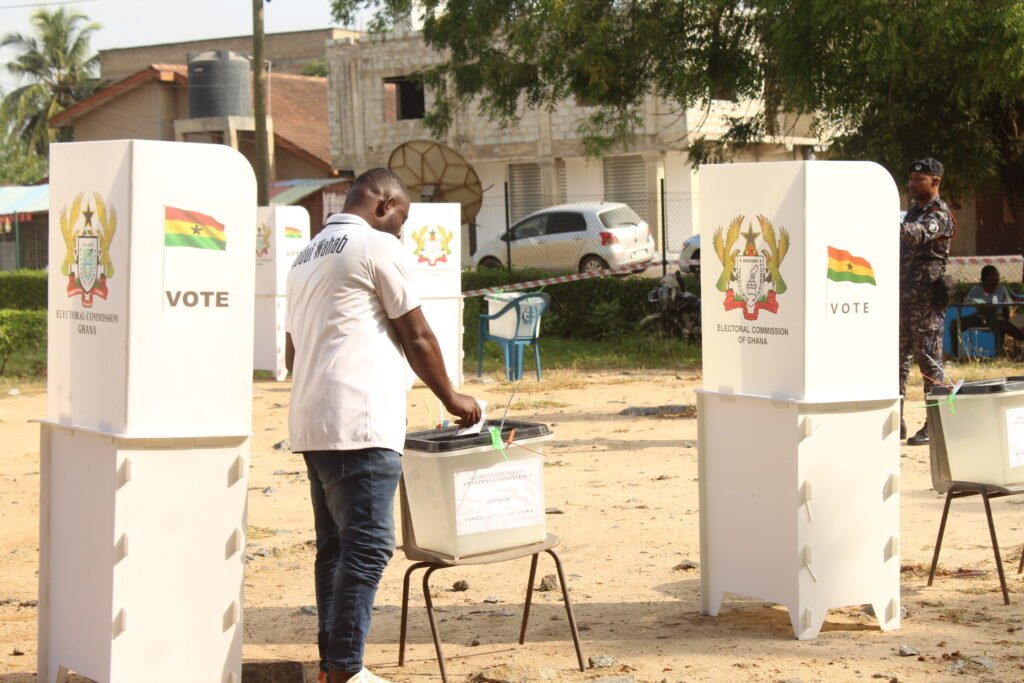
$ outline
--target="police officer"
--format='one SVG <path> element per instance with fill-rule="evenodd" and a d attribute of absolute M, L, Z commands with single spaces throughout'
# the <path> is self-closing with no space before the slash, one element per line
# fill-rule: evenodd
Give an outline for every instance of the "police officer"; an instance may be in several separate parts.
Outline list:
<path fill-rule="evenodd" d="M 955 228 L 955 220 L 947 205 L 939 196 L 939 187 L 944 167 L 937 159 L 925 158 L 910 164 L 908 189 L 912 203 L 901 224 L 900 281 L 899 382 L 900 395 L 904 397 L 911 362 L 915 360 L 924 378 L 925 388 L 944 382 L 942 364 L 942 333 L 945 310 L 950 302 L 949 280 L 945 276 L 950 244 Z M 908 445 L 924 445 L 930 443 L 927 420 L 919 431 L 906 441 Z M 902 414 L 901 403 L 901 438 L 906 438 L 907 430 Z"/>

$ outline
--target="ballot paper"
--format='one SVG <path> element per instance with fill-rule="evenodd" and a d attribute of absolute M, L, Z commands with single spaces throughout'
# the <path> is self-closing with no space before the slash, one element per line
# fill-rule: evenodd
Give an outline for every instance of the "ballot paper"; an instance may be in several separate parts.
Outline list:
<path fill-rule="evenodd" d="M 479 434 L 486 420 L 486 412 L 487 402 L 479 399 L 475 399 L 480 408 L 480 418 L 478 422 L 470 426 L 458 429 L 455 433 L 456 437 L 473 434 Z"/>

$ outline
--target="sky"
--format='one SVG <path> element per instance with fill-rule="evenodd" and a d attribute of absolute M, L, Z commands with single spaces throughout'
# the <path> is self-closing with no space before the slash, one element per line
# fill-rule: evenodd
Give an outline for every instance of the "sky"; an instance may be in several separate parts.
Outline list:
<path fill-rule="evenodd" d="M 101 24 L 102 28 L 94 33 L 91 43 L 94 50 L 127 47 L 240 35 L 252 35 L 252 0 L 81 0 L 77 2 L 45 0 L 0 0 L 0 36 L 12 32 L 31 33 L 30 15 L 38 8 L 44 7 L 51 11 L 61 5 L 84 14 L 91 20 Z M 325 28 L 333 25 L 330 15 L 329 0 L 268 0 L 265 4 L 265 32 L 270 33 Z M 0 87 L 7 91 L 18 85 L 4 67 L 0 66 Z M 9 49 L 0 49 L 0 65 L 10 60 L 16 53 Z"/>

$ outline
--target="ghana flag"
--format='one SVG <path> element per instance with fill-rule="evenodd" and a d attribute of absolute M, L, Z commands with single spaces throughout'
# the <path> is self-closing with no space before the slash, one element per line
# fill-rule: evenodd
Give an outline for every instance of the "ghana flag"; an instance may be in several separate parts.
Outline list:
<path fill-rule="evenodd" d="M 188 247 L 223 251 L 226 247 L 226 239 L 224 231 L 224 225 L 208 215 L 194 211 L 165 206 L 165 246 L 174 247 Z"/>
<path fill-rule="evenodd" d="M 285 227 L 284 233 L 286 238 L 302 238 L 302 233 L 300 229 L 293 227 Z"/>
<path fill-rule="evenodd" d="M 846 251 L 829 246 L 828 251 L 828 270 L 827 277 L 831 280 L 876 285 L 873 269 L 866 259 L 852 255 Z"/>

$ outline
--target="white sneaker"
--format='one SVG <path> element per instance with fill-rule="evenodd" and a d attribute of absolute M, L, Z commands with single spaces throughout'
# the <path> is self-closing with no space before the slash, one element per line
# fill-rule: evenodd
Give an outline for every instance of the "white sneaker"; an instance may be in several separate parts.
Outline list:
<path fill-rule="evenodd" d="M 374 674 L 364 667 L 358 674 L 358 675 L 349 680 L 354 683 L 391 683 L 391 682 Z"/>

